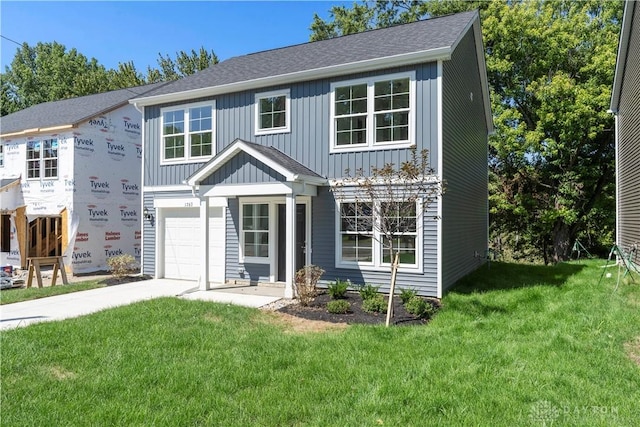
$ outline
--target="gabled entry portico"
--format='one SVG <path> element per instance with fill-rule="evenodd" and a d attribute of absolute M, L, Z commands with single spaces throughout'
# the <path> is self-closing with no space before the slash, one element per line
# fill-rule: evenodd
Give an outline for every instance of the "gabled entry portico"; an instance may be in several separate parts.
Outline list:
<path fill-rule="evenodd" d="M 209 260 L 211 256 L 224 256 L 227 261 L 228 255 L 237 250 L 238 274 L 245 275 L 251 279 L 253 273 L 270 282 L 285 282 L 285 297 L 290 298 L 294 296 L 293 286 L 295 270 L 311 262 L 311 252 L 305 249 L 311 247 L 311 222 L 312 198 L 317 195 L 317 186 L 324 185 L 327 180 L 276 149 L 237 139 L 185 181 L 200 200 L 200 213 L 201 229 L 208 229 L 210 198 L 236 199 L 237 210 L 231 212 L 227 235 L 232 234 L 237 248 L 229 247 L 233 243 L 228 243 L 224 254 L 210 254 L 209 233 L 202 233 L 200 242 L 201 254 L 199 265 L 200 289 L 209 289 Z"/>

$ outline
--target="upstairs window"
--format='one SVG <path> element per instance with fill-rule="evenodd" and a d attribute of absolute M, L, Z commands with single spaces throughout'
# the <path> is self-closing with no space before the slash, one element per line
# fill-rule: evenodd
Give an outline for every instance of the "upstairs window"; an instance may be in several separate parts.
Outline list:
<path fill-rule="evenodd" d="M 0 144 L 0 167 L 4 167 L 4 145 L 2 144 Z"/>
<path fill-rule="evenodd" d="M 39 179 L 41 178 L 50 179 L 58 177 L 58 139 L 50 139 L 46 140 L 28 141 L 27 146 L 27 179 Z"/>
<path fill-rule="evenodd" d="M 415 144 L 414 130 L 415 114 L 415 73 L 410 72 L 335 83 L 331 84 L 331 152 L 354 151 L 373 149 L 396 148 L 408 147 Z"/>
<path fill-rule="evenodd" d="M 256 110 L 255 113 L 256 117 L 255 130 L 256 135 L 275 133 L 285 133 L 290 131 L 290 90 L 278 91 L 256 94 L 255 99 Z"/>
<path fill-rule="evenodd" d="M 162 110 L 162 157 L 163 163 L 174 163 L 194 161 L 203 161 L 215 154 L 215 150 L 213 134 L 214 130 L 214 107 L 210 104 L 200 104 L 184 107 L 170 107 Z"/>

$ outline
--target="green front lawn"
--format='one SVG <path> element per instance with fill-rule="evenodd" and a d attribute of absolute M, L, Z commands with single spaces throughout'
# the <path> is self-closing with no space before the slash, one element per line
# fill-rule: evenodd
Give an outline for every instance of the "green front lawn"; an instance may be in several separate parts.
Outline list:
<path fill-rule="evenodd" d="M 39 288 L 35 285 L 30 288 L 7 289 L 0 291 L 0 305 L 4 304 L 8 304 L 42 298 L 58 295 L 104 287 L 106 285 L 99 283 L 98 279 L 74 283 L 70 283 L 66 285 L 59 284 L 55 286 L 50 286 Z"/>
<path fill-rule="evenodd" d="M 233 306 L 165 298 L 105 311 L 84 317 L 1 332 L 1 424 L 8 426 L 191 426 L 196 425 L 257 426 L 417 426 L 432 425 L 477 426 L 566 425 L 581 426 L 633 426 L 640 418 L 640 366 L 632 360 L 634 354 L 640 359 L 640 284 L 623 283 L 614 293 L 616 275 L 598 284 L 604 260 L 547 267 L 493 263 L 469 277 L 443 300 L 443 308 L 429 325 L 417 327 L 352 326 L 344 330 L 298 333 L 267 312 Z"/>

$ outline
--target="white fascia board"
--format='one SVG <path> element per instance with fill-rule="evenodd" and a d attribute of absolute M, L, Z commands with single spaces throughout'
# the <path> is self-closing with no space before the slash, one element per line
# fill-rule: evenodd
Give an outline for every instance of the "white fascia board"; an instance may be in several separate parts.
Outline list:
<path fill-rule="evenodd" d="M 28 129 L 20 131 L 3 134 L 0 134 L 0 137 L 24 136 L 31 134 L 48 132 L 64 130 L 70 129 L 76 127 L 74 124 L 64 124 L 66 125 L 61 125 L 43 128 L 38 128 Z"/>
<path fill-rule="evenodd" d="M 195 89 L 181 92 L 138 98 L 129 101 L 137 107 L 141 107 L 166 103 L 183 101 L 229 93 L 237 92 L 271 86 L 294 83 L 302 81 L 326 78 L 348 74 L 370 71 L 425 62 L 450 59 L 452 50 L 450 46 L 434 49 L 360 61 L 356 62 L 290 73 L 210 87 Z"/>
<path fill-rule="evenodd" d="M 192 192 L 192 187 L 188 185 L 168 185 L 164 186 L 143 186 L 143 192 L 153 193 L 168 192 L 181 192 L 179 191 Z"/>
<path fill-rule="evenodd" d="M 327 184 L 328 180 L 324 178 L 305 175 L 295 174 L 297 175 L 293 175 L 292 180 L 294 182 L 298 182 L 302 183 L 315 185 L 322 186 Z"/>
<path fill-rule="evenodd" d="M 290 194 L 294 192 L 291 185 L 284 183 L 255 183 L 253 184 L 235 184 L 200 187 L 200 194 L 205 197 L 226 197 L 274 195 L 277 194 Z"/>
<path fill-rule="evenodd" d="M 628 50 L 630 38 L 633 11 L 636 1 L 626 1 L 624 7 L 623 21 L 621 30 L 614 79 L 610 108 L 610 109 L 614 114 L 618 112 L 618 107 L 621 89 L 624 76 L 624 71 Z"/>

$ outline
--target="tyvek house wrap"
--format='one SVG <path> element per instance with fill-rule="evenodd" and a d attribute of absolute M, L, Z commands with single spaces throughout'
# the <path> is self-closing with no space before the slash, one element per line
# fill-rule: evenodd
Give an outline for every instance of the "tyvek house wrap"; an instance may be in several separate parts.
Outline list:
<path fill-rule="evenodd" d="M 109 113 L 94 117 L 69 132 L 20 138 L 8 143 L 19 146 L 13 150 L 25 152 L 7 158 L 7 166 L 20 171 L 22 176 L 21 190 L 29 222 L 40 216 L 59 215 L 66 207 L 68 244 L 64 256 L 65 265 L 71 266 L 73 273 L 93 272 L 107 269 L 107 259 L 112 256 L 128 253 L 140 261 L 141 235 L 140 194 L 140 176 L 142 157 L 140 113 L 132 106 L 127 105 Z M 56 139 L 58 151 L 58 174 L 56 178 L 25 179 L 27 146 L 48 139 Z"/>

